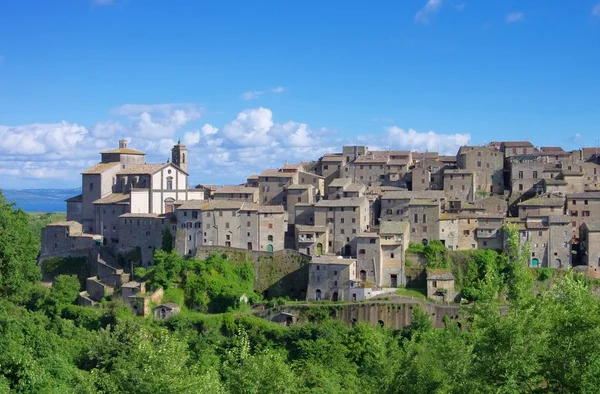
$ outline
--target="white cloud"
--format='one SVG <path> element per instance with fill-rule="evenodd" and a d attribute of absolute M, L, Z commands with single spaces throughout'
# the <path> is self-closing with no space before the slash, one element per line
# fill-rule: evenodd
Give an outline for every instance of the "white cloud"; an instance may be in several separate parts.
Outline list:
<path fill-rule="evenodd" d="M 201 136 L 199 131 L 196 131 L 192 132 L 186 132 L 184 135 L 184 144 L 189 147 L 193 146 L 199 143 L 200 141 Z"/>
<path fill-rule="evenodd" d="M 394 126 L 386 128 L 387 136 L 387 143 L 393 148 L 415 151 L 421 151 L 439 152 L 440 154 L 455 155 L 460 146 L 468 144 L 471 138 L 470 134 L 438 134 L 432 131 L 426 132 L 418 132 L 412 129 L 407 130 Z"/>
<path fill-rule="evenodd" d="M 600 18 L 600 3 L 597 3 L 597 4 L 593 6 L 592 11 L 591 13 L 593 17 L 597 17 Z"/>
<path fill-rule="evenodd" d="M 583 135 L 579 133 L 576 133 L 569 138 L 570 142 L 575 143 L 580 143 L 582 140 L 583 142 Z"/>
<path fill-rule="evenodd" d="M 426 4 L 416 13 L 415 18 L 416 22 L 427 23 L 431 15 L 437 14 L 440 10 L 442 6 L 444 0 L 427 0 Z"/>
<path fill-rule="evenodd" d="M 272 114 L 271 110 L 261 107 L 255 109 L 251 109 L 240 112 L 235 120 L 224 126 L 223 131 L 224 136 L 242 146 L 258 146 L 268 144 L 270 141 L 268 133 L 273 125 Z"/>
<path fill-rule="evenodd" d="M 207 123 L 203 125 L 202 130 L 203 135 L 211 135 L 216 134 L 219 130 L 219 129 Z"/>
<path fill-rule="evenodd" d="M 132 122 L 131 127 L 133 133 L 136 137 L 153 140 L 164 138 L 173 138 L 178 130 L 192 121 L 201 117 L 202 109 L 192 104 L 159 104 L 151 105 L 127 104 L 113 110 L 112 113 L 117 115 L 128 116 Z"/>
<path fill-rule="evenodd" d="M 120 133 L 124 133 L 125 129 L 119 122 L 111 121 L 107 121 L 105 122 L 100 122 L 93 126 L 91 130 L 91 135 L 97 138 L 109 138 L 119 134 Z"/>
<path fill-rule="evenodd" d="M 513 23 L 520 22 L 524 20 L 525 16 L 523 12 L 515 12 L 507 14 L 505 19 L 506 23 Z"/>
<path fill-rule="evenodd" d="M 241 94 L 241 98 L 244 100 L 251 100 L 256 99 L 265 93 L 264 91 L 249 91 Z"/>
<path fill-rule="evenodd" d="M 285 91 L 285 88 L 281 86 L 277 86 L 279 87 L 272 88 L 267 91 L 264 90 L 250 91 L 245 92 L 240 95 L 241 99 L 246 101 L 251 100 L 257 99 L 264 94 L 269 92 L 277 94 L 281 93 Z"/>
<path fill-rule="evenodd" d="M 70 154 L 79 142 L 81 142 L 88 132 L 85 127 L 63 121 L 55 124 L 34 124 L 14 127 L 0 126 L 0 152 L 3 155 L 44 155 L 53 153 L 62 154 Z"/>

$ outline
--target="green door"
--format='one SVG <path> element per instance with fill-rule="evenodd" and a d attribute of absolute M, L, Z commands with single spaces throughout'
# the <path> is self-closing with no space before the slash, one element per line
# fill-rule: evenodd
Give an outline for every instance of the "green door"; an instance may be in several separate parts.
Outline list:
<path fill-rule="evenodd" d="M 322 249 L 323 247 L 321 243 L 318 243 L 316 249 L 316 255 L 318 256 L 322 255 Z"/>
<path fill-rule="evenodd" d="M 538 267 L 539 263 L 539 260 L 537 258 L 533 258 L 531 262 L 532 267 Z"/>
<path fill-rule="evenodd" d="M 267 252 L 273 252 L 273 248 L 272 244 L 268 244 L 267 247 Z"/>

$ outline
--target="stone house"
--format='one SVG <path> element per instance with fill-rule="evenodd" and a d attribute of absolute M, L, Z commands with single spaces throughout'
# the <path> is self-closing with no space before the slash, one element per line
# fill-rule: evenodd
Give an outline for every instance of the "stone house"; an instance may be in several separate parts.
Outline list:
<path fill-rule="evenodd" d="M 462 146 L 459 150 L 457 156 L 457 165 L 459 169 L 469 170 L 475 173 L 477 190 L 482 194 L 504 194 L 504 155 L 499 151 L 486 146 Z"/>
<path fill-rule="evenodd" d="M 600 190 L 600 164 L 593 162 L 586 162 L 582 164 L 584 176 L 584 188 L 586 192 L 591 190 L 596 191 Z"/>
<path fill-rule="evenodd" d="M 315 209 L 315 204 L 306 203 L 295 203 L 294 222 L 295 225 L 308 225 L 312 226 L 315 222 L 314 223 L 315 215 L 314 217 Z"/>
<path fill-rule="evenodd" d="M 566 195 L 567 209 L 567 213 L 571 220 L 571 232 L 573 239 L 577 240 L 579 233 L 579 228 L 585 223 L 592 221 L 600 221 L 600 192 L 587 192 L 585 193 L 572 193 Z"/>
<path fill-rule="evenodd" d="M 120 293 L 121 297 L 126 298 L 133 296 L 137 294 L 145 294 L 146 292 L 145 282 L 130 281 L 122 285 L 120 289 Z"/>
<path fill-rule="evenodd" d="M 500 152 L 502 152 L 506 158 L 513 156 L 522 155 L 532 154 L 536 151 L 531 142 L 527 141 L 508 141 L 504 142 L 501 142 L 499 148 Z"/>
<path fill-rule="evenodd" d="M 129 213 L 119 216 L 118 228 L 119 240 L 116 246 L 117 253 L 125 254 L 139 247 L 141 261 L 133 263 L 140 263 L 144 268 L 154 263 L 154 249 L 162 249 L 163 235 L 166 229 L 171 233 L 175 245 L 175 237 L 177 230 L 177 223 L 174 214 L 162 214 L 164 215 L 142 213 L 144 214 Z"/>
<path fill-rule="evenodd" d="M 260 204 L 281 205 L 287 208 L 287 195 L 286 191 L 289 186 L 294 184 L 298 184 L 298 173 L 283 172 L 276 169 L 266 169 L 259 176 L 259 192 Z"/>
<path fill-rule="evenodd" d="M 246 186 L 249 187 L 254 187 L 258 188 L 259 186 L 258 180 L 259 182 L 259 177 L 257 174 L 253 174 L 249 176 L 248 175 L 246 182 Z"/>
<path fill-rule="evenodd" d="M 567 190 L 568 182 L 563 179 L 558 179 L 558 177 L 547 179 L 543 179 L 542 183 L 542 187 L 543 193 L 557 193 L 566 194 Z"/>
<path fill-rule="evenodd" d="M 308 277 L 307 300 L 330 300 L 334 301 L 350 299 L 350 289 L 357 286 L 356 269 L 356 260 L 344 258 L 340 256 L 325 255 L 321 256 L 315 256 L 308 265 L 309 279 Z"/>
<path fill-rule="evenodd" d="M 328 199 L 328 188 L 332 181 L 341 177 L 341 170 L 346 164 L 345 157 L 341 154 L 324 154 L 319 160 L 317 166 L 317 173 L 322 176 L 324 181 L 325 195 Z"/>
<path fill-rule="evenodd" d="M 314 195 L 319 198 L 323 198 L 325 194 L 325 179 L 323 176 L 302 170 L 298 170 L 298 183 L 302 185 L 312 185 L 314 189 Z"/>
<path fill-rule="evenodd" d="M 285 234 L 287 230 L 287 215 L 282 206 L 265 206 L 237 201 L 219 200 L 213 200 L 205 203 L 190 201 L 179 205 L 177 209 L 178 234 L 177 241 L 177 250 L 183 254 L 195 254 L 198 247 L 203 245 L 214 246 L 221 246 L 271 252 L 284 249 Z"/>
<path fill-rule="evenodd" d="M 296 224 L 295 228 L 296 240 L 295 249 L 308 255 L 315 255 L 319 256 L 323 254 L 326 249 L 326 245 L 328 245 L 329 235 L 327 226 L 322 226 L 300 225 Z"/>
<path fill-rule="evenodd" d="M 363 283 L 375 285 L 381 281 L 381 240 L 379 234 L 372 232 L 364 232 L 359 234 L 356 240 L 358 250 L 356 264 L 357 262 L 357 279 Z"/>
<path fill-rule="evenodd" d="M 284 326 L 290 326 L 296 323 L 296 319 L 297 320 L 295 315 L 287 312 L 280 312 L 274 316 L 270 319 L 272 322 L 277 323 Z"/>
<path fill-rule="evenodd" d="M 585 182 L 584 173 L 581 171 L 568 170 L 564 169 L 560 171 L 559 177 L 567 182 L 567 193 L 583 193 L 585 190 Z"/>
<path fill-rule="evenodd" d="M 220 186 L 209 184 L 200 184 L 195 187 L 195 189 L 201 190 L 203 193 L 204 199 L 208 200 L 213 199 L 214 195 L 214 193 L 219 187 Z M 257 182 L 258 178 L 256 175 L 256 184 L 257 185 L 253 186 L 249 184 L 246 186 L 251 187 L 258 187 L 258 186 Z"/>
<path fill-rule="evenodd" d="M 473 202 L 476 198 L 477 182 L 477 178 L 472 170 L 458 169 L 445 169 L 443 173 L 444 185 L 444 190 L 446 197 L 449 201 L 462 201 Z"/>
<path fill-rule="evenodd" d="M 343 197 L 345 188 L 352 184 L 352 180 L 348 178 L 339 178 L 332 180 L 329 184 L 327 192 L 327 199 L 339 199 Z"/>
<path fill-rule="evenodd" d="M 582 224 L 579 230 L 579 240 L 580 248 L 579 250 L 582 255 L 582 262 L 589 267 L 596 270 L 600 269 L 600 221 L 594 220 L 589 220 Z"/>
<path fill-rule="evenodd" d="M 297 203 L 304 204 L 314 204 L 318 196 L 317 190 L 313 185 L 309 184 L 299 184 L 287 186 L 286 192 L 287 190 L 287 208 L 289 220 L 289 224 L 291 225 L 295 223 L 295 207 Z"/>
<path fill-rule="evenodd" d="M 100 238 L 91 234 L 84 234 L 81 223 L 74 221 L 65 221 L 63 222 L 57 222 L 49 224 L 41 230 L 41 239 L 42 237 L 40 256 L 40 260 L 57 255 L 66 255 L 70 253 L 91 249 Z"/>
<path fill-rule="evenodd" d="M 429 190 L 427 191 L 393 191 L 383 192 L 380 199 L 381 209 L 381 221 L 390 220 L 394 221 L 409 220 L 409 204 L 413 201 L 421 200 L 438 201 L 442 204 L 445 199 L 445 195 L 443 190 Z"/>
<path fill-rule="evenodd" d="M 383 287 L 395 287 L 405 285 L 405 273 L 404 269 L 405 259 L 405 253 L 408 247 L 410 240 L 410 231 L 409 233 L 410 224 L 406 221 L 385 221 L 381 223 L 379 230 L 380 242 L 380 252 L 381 260 L 378 278 L 377 285 Z"/>
<path fill-rule="evenodd" d="M 455 279 L 451 272 L 447 270 L 427 270 L 427 297 L 434 300 L 442 302 L 454 302 L 456 297 L 455 286 Z"/>
<path fill-rule="evenodd" d="M 224 186 L 214 191 L 213 199 L 218 200 L 228 200 L 245 202 L 259 204 L 259 187 L 235 186 Z"/>
<path fill-rule="evenodd" d="M 567 268 L 571 267 L 571 234 L 568 217 L 564 215 L 545 215 L 543 216 L 529 216 L 524 221 L 524 225 L 519 231 L 519 238 L 520 244 L 524 244 L 529 241 L 530 249 L 530 256 L 529 263 L 531 267 Z"/>
<path fill-rule="evenodd" d="M 326 248 L 326 253 L 331 253 L 340 254 L 346 256 L 356 256 L 356 244 L 355 239 L 357 235 L 368 230 L 369 226 L 369 200 L 365 197 L 360 197 L 356 198 L 344 198 L 333 200 L 320 200 L 314 206 L 314 226 L 325 226 L 328 228 L 329 238 Z"/>
<path fill-rule="evenodd" d="M 530 216 L 539 216 L 560 215 L 564 215 L 565 198 L 558 195 L 548 194 L 535 197 L 518 203 L 519 217 L 524 218 Z"/>
<path fill-rule="evenodd" d="M 416 163 L 414 167 L 410 170 L 411 176 L 411 191 L 437 190 L 443 190 L 443 171 L 445 164 L 435 159 L 425 159 Z"/>
<path fill-rule="evenodd" d="M 496 196 L 490 196 L 477 200 L 474 204 L 476 208 L 484 212 L 489 213 L 496 214 L 503 217 L 507 216 L 508 209 L 508 205 L 507 201 L 503 198 Z"/>
<path fill-rule="evenodd" d="M 539 155 L 535 154 L 529 154 L 527 155 L 513 155 L 506 158 L 506 164 L 505 168 L 508 178 L 508 185 L 510 188 L 511 196 L 519 196 L 528 193 L 541 193 L 543 188 L 542 180 L 548 177 L 552 178 L 554 173 L 551 171 L 554 165 L 548 165 L 540 161 Z"/>
<path fill-rule="evenodd" d="M 410 224 L 410 239 L 416 242 L 421 242 L 426 243 L 434 239 L 439 239 L 440 235 L 439 221 L 441 210 L 440 201 L 436 200 L 413 199 L 409 202 L 408 211 L 408 220 Z"/>
<path fill-rule="evenodd" d="M 477 220 L 477 224 L 475 238 L 478 249 L 483 249 L 504 250 L 504 232 L 503 228 L 505 220 L 505 215 L 500 215 L 493 213 L 484 212 L 479 214 Z"/>
<path fill-rule="evenodd" d="M 160 305 L 155 308 L 154 313 L 155 318 L 161 319 L 162 320 L 167 319 L 172 316 L 180 312 L 180 308 L 178 304 L 170 302 L 167 302 L 167 303 Z"/>

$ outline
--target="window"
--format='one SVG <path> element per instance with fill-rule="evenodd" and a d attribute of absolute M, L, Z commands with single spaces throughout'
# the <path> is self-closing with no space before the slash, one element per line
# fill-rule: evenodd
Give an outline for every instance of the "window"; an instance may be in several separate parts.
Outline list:
<path fill-rule="evenodd" d="M 376 244 L 376 239 L 375 238 L 371 238 L 370 240 L 370 244 Z"/>
<path fill-rule="evenodd" d="M 230 234 L 226 234 L 226 240 L 230 240 L 231 239 L 231 235 Z"/>
<path fill-rule="evenodd" d="M 328 168 L 328 165 L 324 165 L 323 168 L 325 170 L 329 169 Z"/>
<path fill-rule="evenodd" d="M 171 177 L 167 177 L 167 190 L 172 190 L 173 188 L 173 178 Z"/>
<path fill-rule="evenodd" d="M 481 167 L 482 165 L 481 161 L 477 161 L 477 167 Z"/>
<path fill-rule="evenodd" d="M 418 223 L 419 222 L 418 218 L 418 214 L 414 214 L 414 223 Z"/>
<path fill-rule="evenodd" d="M 89 191 L 93 191 L 94 186 L 93 182 L 90 182 L 89 185 Z"/>
<path fill-rule="evenodd" d="M 588 205 L 588 200 L 584 200 L 584 205 Z"/>
<path fill-rule="evenodd" d="M 298 197 L 297 200 L 297 202 L 301 202 L 301 197 Z"/>
<path fill-rule="evenodd" d="M 249 220 L 247 223 L 247 227 L 251 227 L 251 223 Z"/>
<path fill-rule="evenodd" d="M 519 191 L 523 191 L 523 184 L 519 184 Z"/>
<path fill-rule="evenodd" d="M 356 222 L 356 218 L 352 218 L 352 223 L 355 223 Z"/>
<path fill-rule="evenodd" d="M 523 179 L 523 171 L 519 171 L 518 173 L 518 177 L 519 179 Z"/>
<path fill-rule="evenodd" d="M 207 217 L 211 217 L 211 212 L 207 212 Z"/>
<path fill-rule="evenodd" d="M 340 221 L 343 225 L 344 222 L 344 218 L 341 218 Z"/>
<path fill-rule="evenodd" d="M 582 211 L 582 216 L 585 217 L 589 217 L 590 215 L 590 211 Z"/>
<path fill-rule="evenodd" d="M 543 231 L 538 231 L 538 236 L 540 236 L 541 237 L 543 233 L 541 232 Z"/>
<path fill-rule="evenodd" d="M 273 223 L 269 223 L 268 226 L 269 229 L 273 229 Z"/>
<path fill-rule="evenodd" d="M 345 233 L 345 230 L 344 229 L 340 229 L 340 233 L 343 234 Z"/>
<path fill-rule="evenodd" d="M 537 171 L 533 171 L 533 179 L 537 179 L 538 177 L 538 173 Z"/>
<path fill-rule="evenodd" d="M 470 230 L 464 230 L 463 233 L 464 236 L 466 236 L 470 235 Z"/>
<path fill-rule="evenodd" d="M 236 211 L 232 211 L 232 217 L 235 217 L 236 215 Z"/>
<path fill-rule="evenodd" d="M 423 213 L 425 214 L 422 215 L 423 223 L 427 223 L 427 214 Z"/>
<path fill-rule="evenodd" d="M 428 230 L 428 229 L 427 225 L 423 225 L 423 232 L 425 232 L 425 234 Z"/>
<path fill-rule="evenodd" d="M 229 222 L 226 222 L 225 224 L 225 228 L 228 229 L 230 228 L 230 226 Z"/>
<path fill-rule="evenodd" d="M 273 239 L 273 235 L 269 235 L 267 238 L 269 242 L 272 242 L 274 238 Z"/>

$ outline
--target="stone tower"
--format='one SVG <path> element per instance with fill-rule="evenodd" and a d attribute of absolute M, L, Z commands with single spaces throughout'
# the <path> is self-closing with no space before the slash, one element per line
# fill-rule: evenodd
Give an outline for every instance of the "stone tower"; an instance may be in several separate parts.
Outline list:
<path fill-rule="evenodd" d="M 180 139 L 177 144 L 172 148 L 172 157 L 171 162 L 187 173 L 188 171 L 188 151 L 185 145 L 181 144 Z"/>

